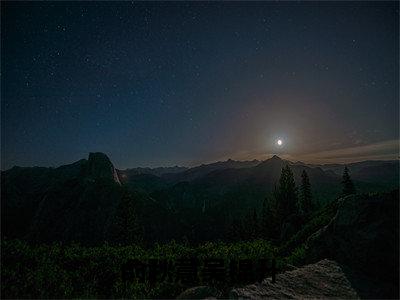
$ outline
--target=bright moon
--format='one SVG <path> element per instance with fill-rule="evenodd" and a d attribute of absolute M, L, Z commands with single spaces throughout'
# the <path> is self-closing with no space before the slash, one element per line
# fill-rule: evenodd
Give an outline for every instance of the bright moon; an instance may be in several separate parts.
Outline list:
<path fill-rule="evenodd" d="M 281 139 L 277 140 L 277 145 L 281 146 L 283 143 Z"/>

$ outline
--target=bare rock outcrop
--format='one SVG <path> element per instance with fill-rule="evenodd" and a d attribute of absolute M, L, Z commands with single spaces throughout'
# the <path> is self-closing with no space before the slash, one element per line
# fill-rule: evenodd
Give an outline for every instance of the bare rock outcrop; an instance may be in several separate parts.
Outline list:
<path fill-rule="evenodd" d="M 360 298 L 352 286 L 341 266 L 334 261 L 325 259 L 313 264 L 307 265 L 292 271 L 288 271 L 277 275 L 275 283 L 272 283 L 271 278 L 264 279 L 262 283 L 249 285 L 244 287 L 232 289 L 229 295 L 230 298 L 237 299 L 303 299 L 307 298 L 318 299 L 356 299 Z"/>

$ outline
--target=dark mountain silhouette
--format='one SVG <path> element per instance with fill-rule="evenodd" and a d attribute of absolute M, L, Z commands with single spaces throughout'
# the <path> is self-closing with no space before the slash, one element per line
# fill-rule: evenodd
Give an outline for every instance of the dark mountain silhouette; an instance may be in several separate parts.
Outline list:
<path fill-rule="evenodd" d="M 275 156 L 251 168 L 218 170 L 211 173 L 193 182 L 204 185 L 219 185 L 222 187 L 229 185 L 233 186 L 239 184 L 248 184 L 267 187 L 267 190 L 272 190 L 279 179 L 282 168 L 291 162 L 283 160 L 276 156 Z M 301 178 L 301 172 L 305 169 L 310 176 L 310 180 L 317 184 L 334 184 L 338 183 L 339 177 L 330 173 L 325 173 L 321 168 L 310 168 L 310 167 L 294 165 L 292 168 L 296 182 L 299 183 Z"/>
<path fill-rule="evenodd" d="M 230 159 L 209 164 L 203 164 L 199 166 L 191 168 L 183 172 L 171 174 L 173 173 L 165 174 L 161 176 L 169 182 L 173 182 L 190 181 L 200 178 L 214 171 L 228 169 L 238 169 L 252 167 L 257 165 L 261 162 L 257 160 L 247 161 L 237 161 Z"/>
<path fill-rule="evenodd" d="M 189 181 L 184 185 L 180 184 L 166 189 L 154 197 L 160 201 L 167 199 L 173 199 L 174 204 L 168 204 L 173 206 L 177 209 L 190 206 L 198 208 L 206 206 L 206 210 L 218 205 L 221 201 L 230 208 L 235 207 L 239 210 L 247 205 L 250 207 L 259 207 L 266 194 L 272 192 L 280 176 L 282 167 L 291 162 L 283 160 L 277 156 L 273 157 L 260 163 L 253 167 L 227 168 L 217 169 L 209 172 L 201 177 L 196 178 Z M 301 173 L 305 169 L 309 175 L 311 181 L 316 187 L 315 193 L 322 198 L 329 194 L 333 195 L 340 190 L 340 176 L 334 174 L 330 172 L 326 173 L 322 169 L 296 165 L 292 167 L 296 182 L 300 184 L 301 178 Z M 171 194 L 174 196 L 165 197 L 166 194 Z"/>
<path fill-rule="evenodd" d="M 185 171 L 189 169 L 186 167 L 174 166 L 172 167 L 162 167 L 152 168 L 144 167 L 130 168 L 123 170 L 117 170 L 118 173 L 121 178 L 120 179 L 125 182 L 130 180 L 129 179 L 133 176 L 142 175 L 148 175 L 161 176 L 165 174 L 171 174 L 180 173 Z"/>
<path fill-rule="evenodd" d="M 203 165 L 196 167 L 190 168 L 182 172 L 170 173 L 165 173 L 160 176 L 162 180 L 156 177 L 131 175 L 125 180 L 133 186 L 141 187 L 144 186 L 153 186 L 152 191 L 167 187 L 180 182 L 187 182 L 206 186 L 217 185 L 223 190 L 230 186 L 243 183 L 260 184 L 272 187 L 278 179 L 283 165 L 288 164 L 292 166 L 296 181 L 298 184 L 300 179 L 299 175 L 303 169 L 310 173 L 311 179 L 314 183 L 322 183 L 317 188 L 317 194 L 321 194 L 321 199 L 331 193 L 332 187 L 331 182 L 337 183 L 338 178 L 342 176 L 344 165 L 317 165 L 305 164 L 299 161 L 294 163 L 282 159 L 275 155 L 271 158 L 261 162 L 256 160 L 243 162 L 230 160 Z M 349 168 L 352 179 L 356 181 L 356 185 L 366 192 L 389 189 L 397 186 L 399 176 L 398 161 L 367 161 L 359 163 L 349 164 Z M 325 185 L 330 185 L 327 191 Z"/>
<path fill-rule="evenodd" d="M 393 186 L 393 184 L 397 184 L 399 180 L 399 160 L 390 160 L 388 161 L 365 161 L 347 164 L 349 170 L 353 179 L 356 180 L 368 182 L 373 182 L 380 183 L 386 185 Z M 322 169 L 326 171 L 331 171 L 339 175 L 343 174 L 344 164 L 327 164 L 323 165 L 317 165 Z"/>
<path fill-rule="evenodd" d="M 190 239 L 211 240 L 225 237 L 227 228 L 223 227 L 233 219 L 247 214 L 249 209 L 260 209 L 265 197 L 271 197 L 275 185 L 278 181 L 283 166 L 290 164 L 297 184 L 301 183 L 301 173 L 305 170 L 309 176 L 314 200 L 327 203 L 337 197 L 341 190 L 341 176 L 332 169 L 292 163 L 275 156 L 261 162 L 256 160 L 243 162 L 230 160 L 196 167 L 179 172 L 179 167 L 145 170 L 132 169 L 124 170 L 116 170 L 108 157 L 102 153 L 90 153 L 88 158 L 56 168 L 25 168 L 15 167 L 2 173 L 2 236 L 13 237 L 22 237 L 38 241 L 65 240 L 77 240 L 92 243 L 109 239 L 108 232 L 121 199 L 126 193 L 130 193 L 137 203 L 140 217 L 145 227 L 145 231 L 150 240 L 165 240 L 185 236 Z M 378 191 L 398 184 L 390 182 L 398 175 L 398 171 L 388 167 L 392 162 L 369 163 L 353 169 L 358 178 L 362 178 L 366 181 L 354 180 L 358 191 Z M 160 173 L 161 177 L 146 172 Z M 390 177 L 389 182 L 385 182 L 384 176 Z"/>
<path fill-rule="evenodd" d="M 125 176 L 118 172 L 121 179 L 121 183 L 134 189 L 141 190 L 147 192 L 152 192 L 163 189 L 167 188 L 171 186 L 167 181 L 160 177 L 155 175 L 149 174 L 132 174 Z"/>
<path fill-rule="evenodd" d="M 112 213 L 122 194 L 122 188 L 113 165 L 107 156 L 102 153 L 90 153 L 88 160 L 83 159 L 74 163 L 56 168 L 23 168 L 15 167 L 2 173 L 2 188 L 1 192 L 2 198 L 2 235 L 10 238 L 15 237 L 25 237 L 36 241 L 61 240 L 85 240 L 90 241 L 98 239 L 107 225 L 108 217 Z"/>

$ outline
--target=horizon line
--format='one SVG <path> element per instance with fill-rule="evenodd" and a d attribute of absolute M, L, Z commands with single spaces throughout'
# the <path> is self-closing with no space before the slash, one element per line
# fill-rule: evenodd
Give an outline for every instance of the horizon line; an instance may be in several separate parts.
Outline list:
<path fill-rule="evenodd" d="M 374 159 L 374 157 L 365 157 L 365 159 L 358 159 L 346 162 L 323 162 L 319 163 L 315 162 L 305 161 L 291 157 L 288 155 L 268 154 L 268 157 L 264 159 L 255 158 L 253 159 L 232 159 L 232 158 L 209 161 L 207 162 L 194 164 L 189 166 L 187 165 L 178 165 L 178 164 L 151 166 L 137 166 L 121 168 L 115 166 L 107 153 L 97 151 L 99 152 L 89 152 L 87 156 L 88 157 L 90 153 L 102 153 L 106 155 L 109 159 L 113 165 L 115 169 L 120 170 L 124 170 L 141 168 L 145 169 L 168 168 L 172 168 L 176 167 L 181 168 L 185 168 L 189 169 L 206 165 L 231 161 L 238 162 L 248 162 L 257 161 L 260 163 L 264 162 L 273 158 L 273 157 L 277 157 L 282 160 L 287 161 L 293 164 L 297 163 L 301 163 L 305 165 L 313 165 L 317 167 L 323 165 L 331 165 L 335 164 L 340 165 L 344 165 L 362 162 L 371 161 L 380 161 L 384 162 L 395 161 L 399 161 L 400 157 L 383 158 L 379 158 L 379 156 Z M 9 170 L 13 168 L 58 168 L 62 166 L 73 164 L 81 160 L 87 160 L 87 157 L 82 159 L 76 160 L 70 163 L 66 163 L 55 166 L 34 165 L 28 166 L 15 165 L 9 168 L 5 169 L 1 168 L 1 172 Z"/>

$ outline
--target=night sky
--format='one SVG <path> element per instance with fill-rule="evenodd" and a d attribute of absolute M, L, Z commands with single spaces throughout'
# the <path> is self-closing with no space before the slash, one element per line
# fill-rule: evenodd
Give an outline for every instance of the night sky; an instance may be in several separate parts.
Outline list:
<path fill-rule="evenodd" d="M 116 167 L 190 165 L 228 159 L 264 159 L 275 153 L 291 159 L 312 162 L 340 162 L 370 159 L 391 159 L 397 157 L 399 129 L 399 53 L 399 11 L 397 2 L 312 3 L 268 2 L 243 3 L 239 2 L 146 2 L 55 2 L 1 3 L 1 89 L 2 169 L 14 166 L 57 166 L 88 157 L 88 152 L 99 151 L 109 155 Z M 282 139 L 284 145 L 276 146 L 277 139 Z"/>

